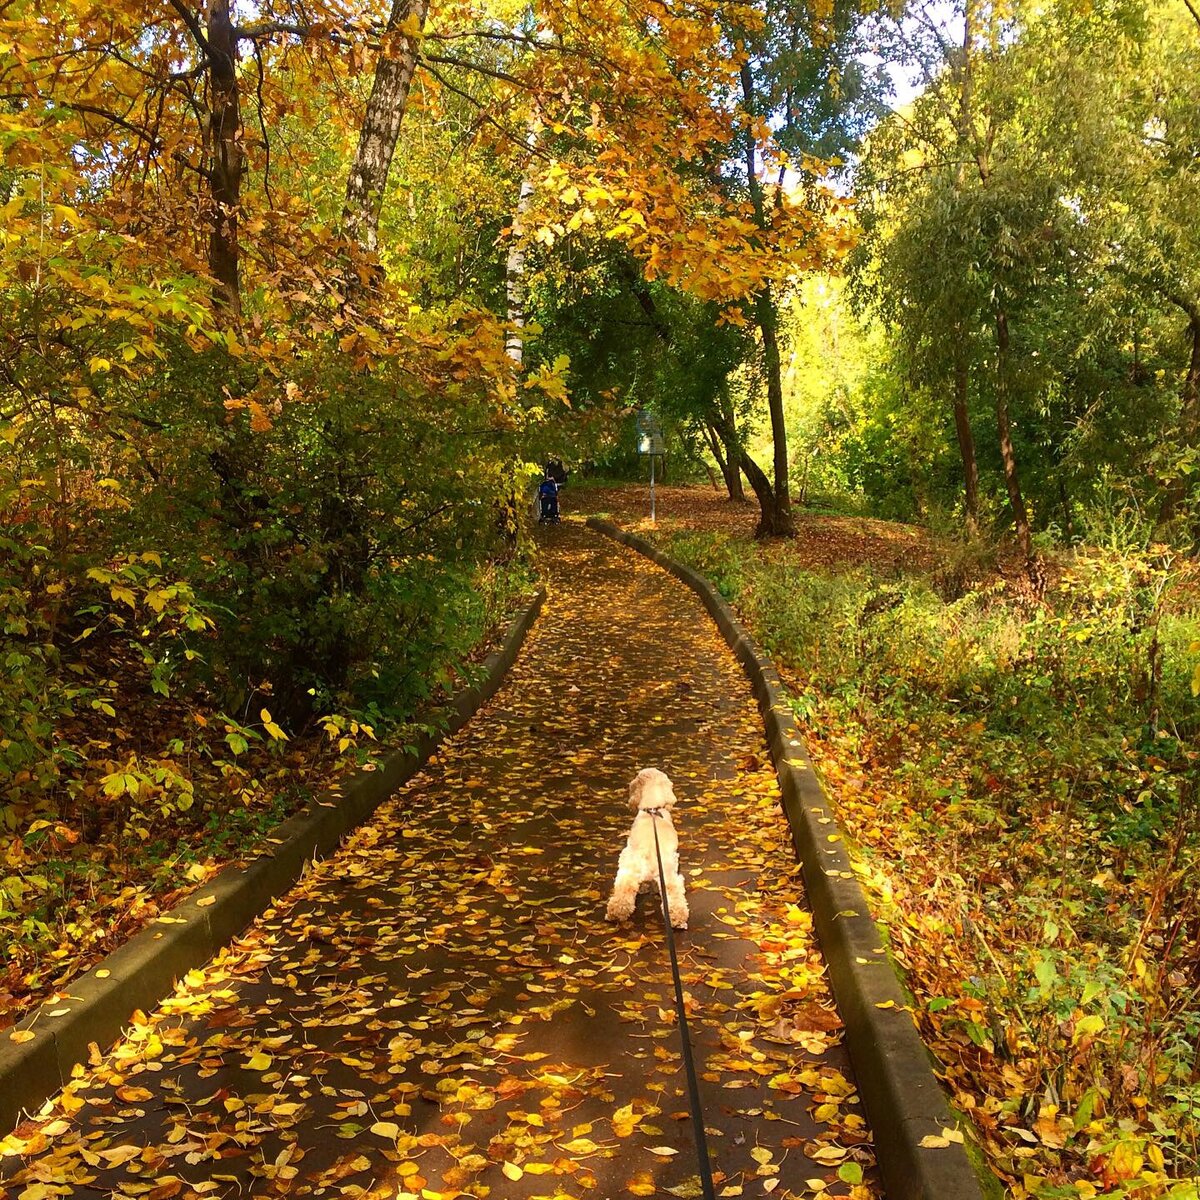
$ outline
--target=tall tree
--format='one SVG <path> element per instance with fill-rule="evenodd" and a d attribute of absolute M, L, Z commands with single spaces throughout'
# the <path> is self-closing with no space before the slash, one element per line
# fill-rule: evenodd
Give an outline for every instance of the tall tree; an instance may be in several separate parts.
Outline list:
<path fill-rule="evenodd" d="M 786 422 L 784 415 L 778 309 L 770 281 L 765 281 L 753 297 L 753 312 L 761 340 L 766 373 L 767 399 L 773 446 L 773 475 L 770 480 L 742 451 L 742 463 L 760 504 L 759 535 L 793 536 L 796 528 L 791 506 Z M 755 122 L 762 119 L 751 61 L 745 61 L 740 68 L 742 101 L 746 117 L 745 143 L 745 175 L 756 224 L 761 231 L 770 227 L 761 178 Z"/>
<path fill-rule="evenodd" d="M 865 17 L 856 3 L 836 3 L 821 9 L 795 0 L 764 0 L 761 24 L 732 26 L 729 35 L 738 52 L 741 107 L 740 171 L 751 218 L 760 236 L 768 235 L 784 217 L 785 207 L 804 195 L 807 207 L 819 213 L 823 202 L 820 159 L 834 159 L 854 146 L 877 110 L 882 83 L 863 68 L 862 41 Z M 771 476 L 750 463 L 747 473 L 760 505 L 759 535 L 789 535 L 795 532 L 789 475 L 790 463 L 783 394 L 779 296 L 792 282 L 786 277 L 762 280 L 749 305 L 761 344 L 772 445 Z"/>

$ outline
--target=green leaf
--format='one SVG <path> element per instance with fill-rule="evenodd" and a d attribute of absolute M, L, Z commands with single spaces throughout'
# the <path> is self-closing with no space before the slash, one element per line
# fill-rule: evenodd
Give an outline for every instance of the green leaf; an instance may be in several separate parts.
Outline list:
<path fill-rule="evenodd" d="M 1038 959 L 1034 972 L 1039 984 L 1045 989 L 1051 988 L 1059 976 L 1053 959 L 1044 955 Z"/>

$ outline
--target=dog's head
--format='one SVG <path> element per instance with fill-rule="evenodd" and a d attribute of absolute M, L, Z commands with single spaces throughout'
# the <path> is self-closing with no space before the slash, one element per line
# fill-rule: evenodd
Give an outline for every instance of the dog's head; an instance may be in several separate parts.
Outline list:
<path fill-rule="evenodd" d="M 655 768 L 647 768 L 640 771 L 631 782 L 629 786 L 629 803 L 632 810 L 636 811 L 660 808 L 670 809 L 675 805 L 676 800 L 671 781 L 665 773 Z"/>

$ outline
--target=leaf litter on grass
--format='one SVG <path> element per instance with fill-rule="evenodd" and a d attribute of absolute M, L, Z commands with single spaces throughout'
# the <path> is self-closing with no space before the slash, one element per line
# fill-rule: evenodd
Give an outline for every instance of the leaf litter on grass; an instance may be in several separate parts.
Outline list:
<path fill-rule="evenodd" d="M 0 1144 L 0 1195 L 23 1199 L 97 1195 L 163 1200 L 248 1194 L 415 1198 L 699 1196 L 666 948 L 651 896 L 624 927 L 604 921 L 604 900 L 629 823 L 627 779 L 652 762 L 672 774 L 693 921 L 677 941 L 719 1196 L 874 1196 L 872 1143 L 849 1071 L 755 707 L 734 660 L 692 596 L 641 558 L 563 526 L 543 555 L 552 590 L 545 612 L 499 696 L 396 796 L 224 953 L 185 979 L 171 1000 L 136 1020 L 112 1052 L 93 1059 L 62 1094 Z"/>

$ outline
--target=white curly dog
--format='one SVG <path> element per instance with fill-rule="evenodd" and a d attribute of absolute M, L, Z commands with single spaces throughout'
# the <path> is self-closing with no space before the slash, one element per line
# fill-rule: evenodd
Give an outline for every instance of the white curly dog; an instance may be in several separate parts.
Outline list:
<path fill-rule="evenodd" d="M 641 885 L 649 883 L 658 891 L 659 878 L 655 847 L 655 826 L 663 867 L 671 925 L 677 929 L 686 929 L 689 915 L 678 859 L 678 837 L 669 811 L 677 803 L 671 781 L 666 774 L 654 767 L 640 770 L 629 786 L 629 804 L 637 814 L 619 858 L 617 875 L 607 907 L 607 919 L 622 921 L 631 917 Z"/>

